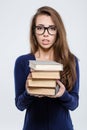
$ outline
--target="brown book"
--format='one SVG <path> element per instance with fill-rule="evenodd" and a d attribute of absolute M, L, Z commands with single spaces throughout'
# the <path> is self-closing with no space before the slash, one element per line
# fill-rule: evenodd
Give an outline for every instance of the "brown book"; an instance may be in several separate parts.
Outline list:
<path fill-rule="evenodd" d="M 58 71 L 31 71 L 32 77 L 32 78 L 39 79 L 60 79 L 60 72 Z"/>
<path fill-rule="evenodd" d="M 46 95 L 44 96 L 50 95 L 48 96 L 52 95 L 56 95 L 57 91 L 58 93 L 59 87 L 57 85 L 56 88 L 49 88 L 35 87 L 29 87 L 28 92 L 30 93 L 28 94 L 37 95 Z"/>
<path fill-rule="evenodd" d="M 36 87 L 48 87 L 55 88 L 56 86 L 56 80 L 54 79 L 37 79 L 29 78 L 27 81 L 27 85 L 33 87 L 31 86 Z"/>
<path fill-rule="evenodd" d="M 53 61 L 47 61 L 33 60 L 29 60 L 29 67 L 32 69 L 40 71 L 62 71 L 63 69 L 63 64 Z"/>

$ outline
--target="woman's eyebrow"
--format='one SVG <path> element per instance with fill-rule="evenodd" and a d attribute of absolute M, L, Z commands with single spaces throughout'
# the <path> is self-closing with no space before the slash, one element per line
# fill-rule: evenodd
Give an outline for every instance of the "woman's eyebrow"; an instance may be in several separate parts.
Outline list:
<path fill-rule="evenodd" d="M 51 24 L 47 26 L 46 26 L 43 24 L 39 24 L 35 26 L 45 26 L 43 27 L 55 26 L 53 23 L 51 26 Z"/>

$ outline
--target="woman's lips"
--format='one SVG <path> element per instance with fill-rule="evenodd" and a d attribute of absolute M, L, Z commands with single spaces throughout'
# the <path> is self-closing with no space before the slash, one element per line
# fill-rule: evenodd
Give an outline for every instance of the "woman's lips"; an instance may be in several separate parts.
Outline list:
<path fill-rule="evenodd" d="M 48 39 L 44 39 L 43 38 L 42 43 L 45 45 L 49 44 L 49 40 Z"/>

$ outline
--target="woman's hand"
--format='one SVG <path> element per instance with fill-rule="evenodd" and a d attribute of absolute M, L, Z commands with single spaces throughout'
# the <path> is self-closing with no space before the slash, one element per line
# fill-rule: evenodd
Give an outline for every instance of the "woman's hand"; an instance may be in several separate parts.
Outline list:
<path fill-rule="evenodd" d="M 57 80 L 57 83 L 59 87 L 58 93 L 56 95 L 52 96 L 48 96 L 48 97 L 53 98 L 61 97 L 64 93 L 65 91 L 65 87 L 63 83 L 61 81 Z"/>
<path fill-rule="evenodd" d="M 57 84 L 59 85 L 59 90 L 57 94 L 56 93 L 55 97 L 60 97 L 64 94 L 65 90 L 65 86 L 64 85 L 61 81 L 57 80 Z"/>
<path fill-rule="evenodd" d="M 28 94 L 29 94 L 29 91 L 28 80 L 31 76 L 31 72 L 27 77 L 25 87 Z"/>

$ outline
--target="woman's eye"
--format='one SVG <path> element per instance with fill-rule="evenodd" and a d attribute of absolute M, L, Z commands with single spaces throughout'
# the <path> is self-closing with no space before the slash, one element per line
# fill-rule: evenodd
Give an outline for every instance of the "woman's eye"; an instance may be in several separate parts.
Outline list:
<path fill-rule="evenodd" d="M 44 28 L 39 26 L 38 25 L 37 30 L 42 30 Z"/>
<path fill-rule="evenodd" d="M 57 27 L 50 27 L 50 30 L 54 30 L 55 32 L 56 28 Z"/>

